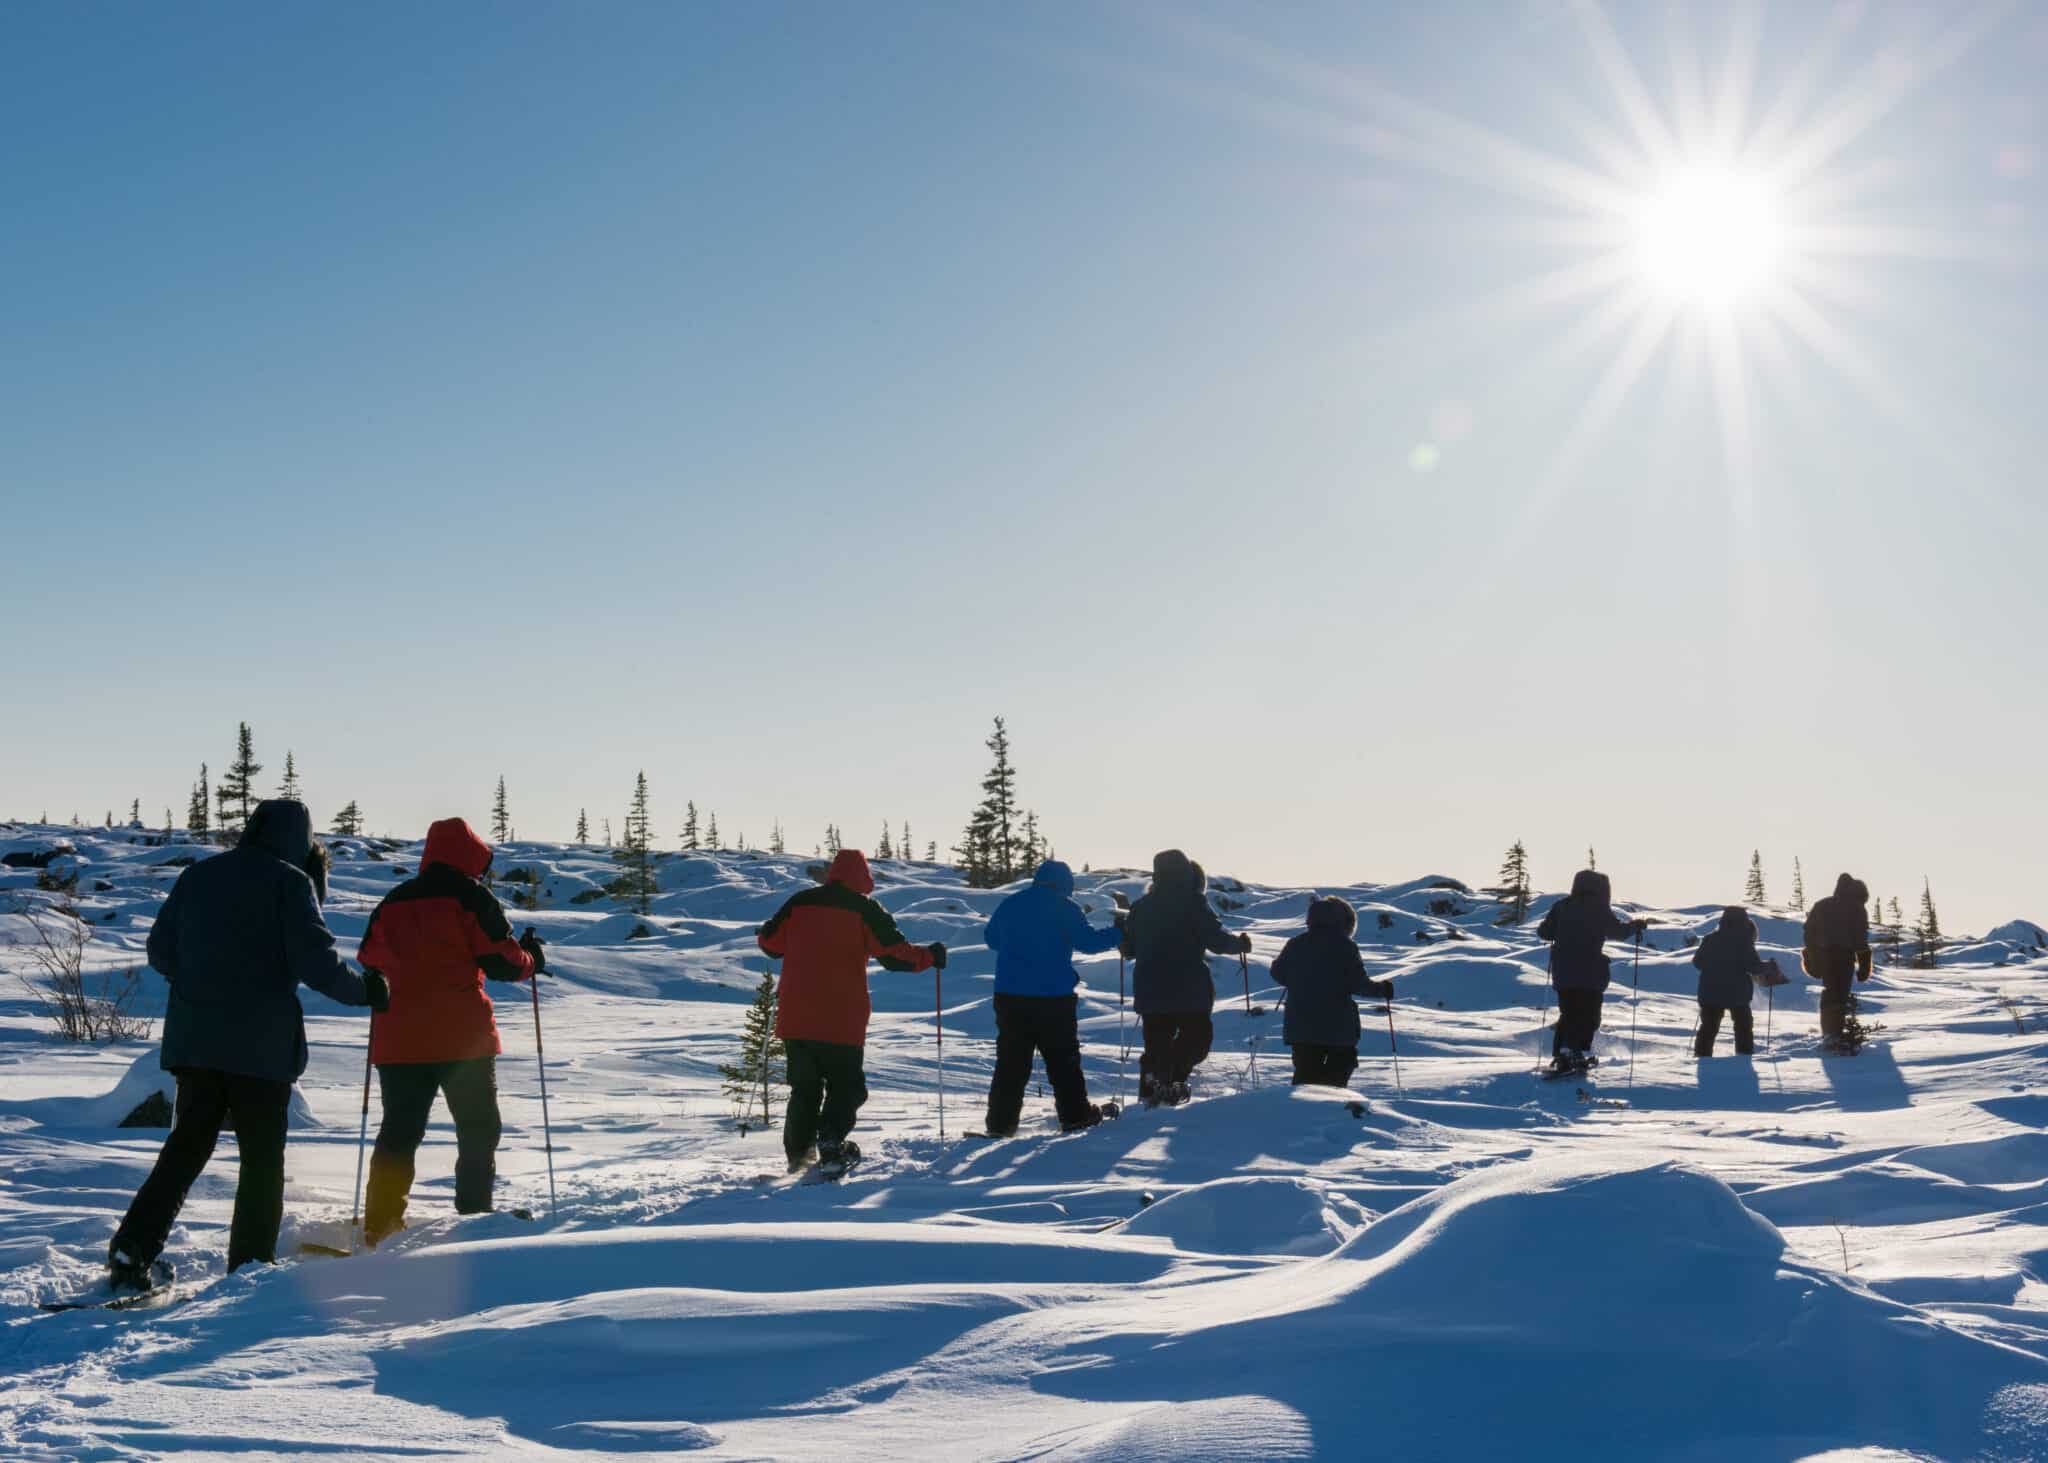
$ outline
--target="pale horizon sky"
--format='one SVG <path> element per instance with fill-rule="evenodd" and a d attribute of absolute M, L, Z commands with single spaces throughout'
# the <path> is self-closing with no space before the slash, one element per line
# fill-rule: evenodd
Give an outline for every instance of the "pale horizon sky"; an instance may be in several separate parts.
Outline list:
<path fill-rule="evenodd" d="M 1279 884 L 1452 875 L 1483 885 L 1518 836 L 1553 889 L 1595 848 L 1620 897 L 1670 904 L 1736 899 L 1753 847 L 1781 900 L 1797 854 L 1815 897 L 1846 867 L 1912 911 L 1925 875 L 1951 927 L 2048 916 L 2038 877 L 2042 497 L 2046 14 L 2011 4 L 1634 5 L 879 7 L 502 4 L 158 7 L 125 1 L 0 13 L 0 178 L 12 217 L 0 234 L 0 505 L 13 650 L 0 729 L 0 816 L 181 812 L 201 760 L 221 768 L 247 719 L 271 789 L 291 747 L 322 825 L 350 797 L 393 833 L 457 812 L 482 826 L 501 773 L 523 836 L 568 838 L 579 806 L 617 823 L 642 767 L 669 847 L 689 798 L 759 846 L 777 816 L 804 849 L 832 822 L 867 847 L 884 817 L 948 846 L 975 802 L 990 717 L 1008 717 L 1025 800 L 1073 863 L 1142 865 L 1170 844 L 1225 872 Z"/>

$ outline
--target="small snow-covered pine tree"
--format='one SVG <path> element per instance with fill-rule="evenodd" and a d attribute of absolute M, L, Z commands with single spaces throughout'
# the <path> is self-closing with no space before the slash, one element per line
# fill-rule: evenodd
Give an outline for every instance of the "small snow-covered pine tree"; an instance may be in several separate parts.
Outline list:
<path fill-rule="evenodd" d="M 1803 870 L 1800 859 L 1795 856 L 1794 872 L 1790 907 L 1793 912 L 1803 913 L 1807 906 L 1806 897 L 1803 880 Z"/>
<path fill-rule="evenodd" d="M 234 760 L 215 791 L 220 830 L 224 835 L 245 826 L 257 799 L 254 784 L 255 775 L 262 770 L 262 765 L 254 760 L 253 736 L 248 723 L 238 723 L 237 746 Z"/>
<path fill-rule="evenodd" d="M 336 815 L 331 826 L 331 831 L 337 836 L 354 836 L 360 834 L 362 826 L 362 817 L 357 801 L 352 799 Z"/>
<path fill-rule="evenodd" d="M 580 845 L 587 845 L 589 838 L 589 830 L 586 809 L 580 807 L 575 832 L 575 841 Z"/>
<path fill-rule="evenodd" d="M 834 858 L 842 850 L 843 844 L 836 824 L 828 823 L 822 848 L 825 856 Z"/>
<path fill-rule="evenodd" d="M 296 770 L 294 752 L 288 748 L 284 774 L 277 795 L 280 798 L 303 802 L 301 783 Z"/>
<path fill-rule="evenodd" d="M 722 841 L 719 831 L 715 811 L 707 815 L 705 835 L 705 843 L 707 848 L 714 851 L 722 849 Z"/>
<path fill-rule="evenodd" d="M 928 840 L 925 861 L 934 864 L 938 863 L 938 852 L 935 840 Z"/>
<path fill-rule="evenodd" d="M 681 834 L 681 847 L 687 851 L 696 851 L 702 846 L 701 833 L 698 813 L 693 800 L 686 802 L 686 814 Z"/>
<path fill-rule="evenodd" d="M 786 842 L 783 828 L 778 817 L 772 824 L 769 850 L 772 854 L 782 855 L 787 853 Z"/>
<path fill-rule="evenodd" d="M 894 845 L 891 839 L 889 827 L 885 819 L 879 839 L 874 850 L 875 859 L 893 859 L 895 855 Z"/>
<path fill-rule="evenodd" d="M 1761 906 L 1766 903 L 1767 897 L 1760 851 L 1753 851 L 1744 891 L 1744 903 L 1753 906 Z"/>
<path fill-rule="evenodd" d="M 759 1128 L 772 1129 L 773 1088 L 784 1081 L 785 1053 L 782 1041 L 775 1035 L 777 992 L 773 972 L 764 972 L 746 1017 L 737 1061 L 720 1067 L 725 1095 L 734 1103 L 736 1119 L 744 1132 L 754 1126 L 752 1111 L 755 1101 L 760 1102 Z"/>
<path fill-rule="evenodd" d="M 135 826 L 140 826 L 141 822 L 139 797 L 132 800 L 130 823 Z"/>
<path fill-rule="evenodd" d="M 648 915 L 656 888 L 650 843 L 649 793 L 646 776 L 643 769 L 637 776 L 635 791 L 624 825 L 624 841 L 615 854 L 615 862 L 625 871 L 617 886 L 622 897 L 632 900 L 639 913 Z"/>
<path fill-rule="evenodd" d="M 205 836 L 211 829 L 211 796 L 208 784 L 208 766 L 202 763 L 199 779 L 193 788 L 188 805 L 186 831 Z"/>
<path fill-rule="evenodd" d="M 510 840 L 511 830 L 505 777 L 501 774 L 497 782 L 492 813 L 492 830 L 493 842 L 502 844 Z"/>
<path fill-rule="evenodd" d="M 1597 871 L 1597 861 L 1595 851 L 1592 845 L 1589 845 L 1587 851 L 1587 859 L 1586 868 L 1590 870 Z"/>
<path fill-rule="evenodd" d="M 1931 892 L 1931 883 L 1923 878 L 1923 896 L 1915 929 L 1916 949 L 1915 964 L 1922 969 L 1938 967 L 1939 955 L 1943 942 L 1942 931 L 1937 910 Z"/>
<path fill-rule="evenodd" d="M 1499 884 L 1489 892 L 1506 907 L 1498 921 L 1501 925 L 1519 925 L 1526 919 L 1531 900 L 1531 893 L 1527 851 L 1522 841 L 1517 839 L 1508 850 L 1499 874 Z"/>

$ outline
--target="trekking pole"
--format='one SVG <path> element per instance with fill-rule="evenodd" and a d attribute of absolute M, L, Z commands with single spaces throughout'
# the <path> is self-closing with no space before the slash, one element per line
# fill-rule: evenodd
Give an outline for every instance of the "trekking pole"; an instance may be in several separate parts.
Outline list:
<path fill-rule="evenodd" d="M 1243 985 L 1245 1010 L 1248 1017 L 1254 1014 L 1249 989 L 1248 955 L 1240 951 L 1240 966 Z"/>
<path fill-rule="evenodd" d="M 1128 1048 L 1126 1017 L 1126 956 L 1119 950 L 1119 1040 L 1120 1054 L 1119 1059 L 1118 1106 L 1120 1112 L 1126 1103 Z"/>
<path fill-rule="evenodd" d="M 945 1136 L 944 1116 L 945 1074 L 943 1054 L 942 995 L 942 966 L 934 965 L 935 985 L 935 1029 L 937 1045 L 939 1138 L 943 1141 Z"/>
<path fill-rule="evenodd" d="M 370 1100 L 375 1014 L 373 1010 L 369 1018 L 369 1037 L 366 1041 L 365 1069 L 355 1182 L 352 1197 L 352 1213 L 350 1230 L 352 1247 L 362 1239 L 362 1212 L 364 1161 Z"/>
<path fill-rule="evenodd" d="M 1635 937 L 1635 950 L 1632 970 L 1631 1025 L 1630 1065 L 1627 1088 L 1632 1091 L 1636 1054 L 1637 1032 L 1637 1013 L 1639 997 L 1639 969 L 1642 936 L 1639 929 Z"/>
<path fill-rule="evenodd" d="M 550 1199 L 550 1221 L 555 1219 L 557 1206 L 555 1173 L 552 1156 L 552 1142 L 545 1068 L 544 1048 L 538 991 L 539 973 L 535 972 L 528 977 L 529 981 L 536 1037 L 536 1055 L 543 1112 L 544 1142 L 548 1170 Z M 529 925 L 527 932 L 530 936 L 534 932 Z"/>
<path fill-rule="evenodd" d="M 1387 999 L 1386 1011 L 1389 1029 L 1390 1049 L 1398 1095 L 1405 1096 L 1405 1088 L 1401 1078 L 1398 1057 L 1398 1049 L 1393 1012 L 1393 995 L 1390 987 Z"/>
<path fill-rule="evenodd" d="M 1540 1039 L 1542 1031 L 1549 1025 L 1548 1014 L 1552 984 L 1554 980 L 1554 948 L 1546 954 L 1546 982 L 1538 1031 L 1538 1060 L 1537 1069 L 1540 1073 L 1543 1068 Z"/>

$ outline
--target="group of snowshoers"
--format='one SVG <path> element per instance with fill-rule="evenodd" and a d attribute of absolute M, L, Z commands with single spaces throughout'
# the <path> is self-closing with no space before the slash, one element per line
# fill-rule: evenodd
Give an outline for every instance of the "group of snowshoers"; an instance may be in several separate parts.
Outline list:
<path fill-rule="evenodd" d="M 458 817 L 431 825 L 417 875 L 392 888 L 371 915 L 352 971 L 322 916 L 328 862 L 302 802 L 274 798 L 257 807 L 234 849 L 185 869 L 162 907 L 147 942 L 150 962 L 169 984 L 160 1063 L 178 1078 L 172 1131 L 109 1246 L 109 1280 L 115 1291 L 148 1289 L 164 1277 L 160 1256 L 188 1192 L 229 1126 L 241 1151 L 227 1268 L 274 1260 L 282 1218 L 285 1140 L 292 1088 L 309 1060 L 298 985 L 372 1012 L 369 1056 L 384 1098 L 363 1210 L 364 1240 L 372 1246 L 404 1227 L 415 1159 L 436 1097 L 445 1098 L 457 1129 L 456 1212 L 491 1210 L 500 1127 L 494 1063 L 502 1048 L 486 983 L 529 981 L 546 970 L 545 947 L 531 929 L 518 938 L 485 881 L 493 850 Z M 1014 1134 L 1034 1061 L 1042 1060 L 1063 1131 L 1084 1131 L 1108 1115 L 1087 1093 L 1079 1041 L 1076 956 L 1118 950 L 1130 963 L 1130 996 L 1141 1034 L 1139 1097 L 1148 1106 L 1178 1106 L 1212 1043 L 1216 993 L 1209 957 L 1248 955 L 1252 939 L 1223 929 L 1200 866 L 1177 849 L 1156 855 L 1149 889 L 1103 927 L 1090 923 L 1067 865 L 1050 860 L 992 912 L 984 939 L 995 955 L 996 1060 L 987 1098 L 986 1133 Z M 946 945 L 910 943 L 872 895 L 876 882 L 862 852 L 841 849 L 817 886 L 794 894 L 757 933 L 759 949 L 783 963 L 775 1031 L 786 1047 L 789 1096 L 783 1135 L 789 1167 L 841 1171 L 860 1156 L 849 1136 L 866 1097 L 864 1051 L 870 1014 L 867 962 L 908 973 L 946 968 Z M 1286 993 L 1284 1030 L 1296 1085 L 1347 1086 L 1357 1065 L 1360 996 L 1392 1000 L 1393 985 L 1368 977 L 1356 940 L 1357 912 L 1341 897 L 1317 896 L 1270 970 Z M 1552 1066 L 1561 1073 L 1588 1067 L 1610 973 L 1607 941 L 1642 937 L 1647 921 L 1616 916 L 1606 875 L 1586 869 L 1541 921 L 1559 1006 Z M 1822 984 L 1821 1027 L 1825 1043 L 1841 1040 L 1852 984 L 1871 973 L 1865 886 L 1847 875 L 1807 916 L 1804 964 Z M 1752 989 L 1767 973 L 1747 911 L 1732 907 L 1693 957 L 1700 974 L 1697 1055 L 1710 1056 L 1723 1016 L 1731 1017 L 1738 1054 L 1753 1050 Z"/>

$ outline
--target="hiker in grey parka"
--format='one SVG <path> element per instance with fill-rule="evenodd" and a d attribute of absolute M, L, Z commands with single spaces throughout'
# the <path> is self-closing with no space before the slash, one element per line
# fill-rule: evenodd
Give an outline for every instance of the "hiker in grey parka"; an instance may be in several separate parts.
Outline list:
<path fill-rule="evenodd" d="M 1610 963 L 1603 946 L 1607 940 L 1639 937 L 1648 924 L 1644 919 L 1623 920 L 1612 911 L 1611 880 L 1604 874 L 1588 868 L 1575 875 L 1570 894 L 1552 907 L 1538 927 L 1538 938 L 1552 943 L 1551 973 L 1560 1011 L 1553 1035 L 1553 1066 L 1561 1071 L 1590 1064 L 1592 1043 L 1600 1027 L 1604 994 L 1610 982 Z"/>
<path fill-rule="evenodd" d="M 1724 1013 L 1731 1017 L 1737 1055 L 1748 1055 L 1754 1052 L 1753 977 L 1764 972 L 1764 963 L 1757 950 L 1757 929 L 1744 907 L 1734 906 L 1726 908 L 1719 927 L 1704 938 L 1692 961 L 1699 973 L 1698 996 L 1700 1019 L 1694 1046 L 1696 1057 L 1711 1057 Z"/>
<path fill-rule="evenodd" d="M 303 802 L 278 798 L 258 804 L 236 846 L 185 869 L 158 912 L 146 945 L 151 965 L 170 983 L 159 1063 L 178 1078 L 173 1128 L 109 1247 L 109 1277 L 116 1289 L 145 1289 L 190 1187 L 212 1156 L 223 1124 L 236 1135 L 240 1167 L 227 1254 L 230 1271 L 249 1261 L 273 1261 L 282 1213 L 287 1118 L 292 1085 L 307 1068 L 308 1050 L 298 988 L 302 983 L 347 1006 L 387 1009 L 390 989 L 380 974 L 357 975 L 342 957 L 319 909 L 327 864 Z"/>
<path fill-rule="evenodd" d="M 1347 1086 L 1356 1066 L 1361 1025 L 1355 998 L 1368 995 L 1392 999 L 1392 984 L 1369 978 L 1355 940 L 1357 912 L 1341 897 L 1310 898 L 1305 932 L 1290 939 L 1271 966 L 1272 981 L 1286 989 L 1284 1037 L 1291 1049 L 1294 1070 L 1293 1085 Z"/>

